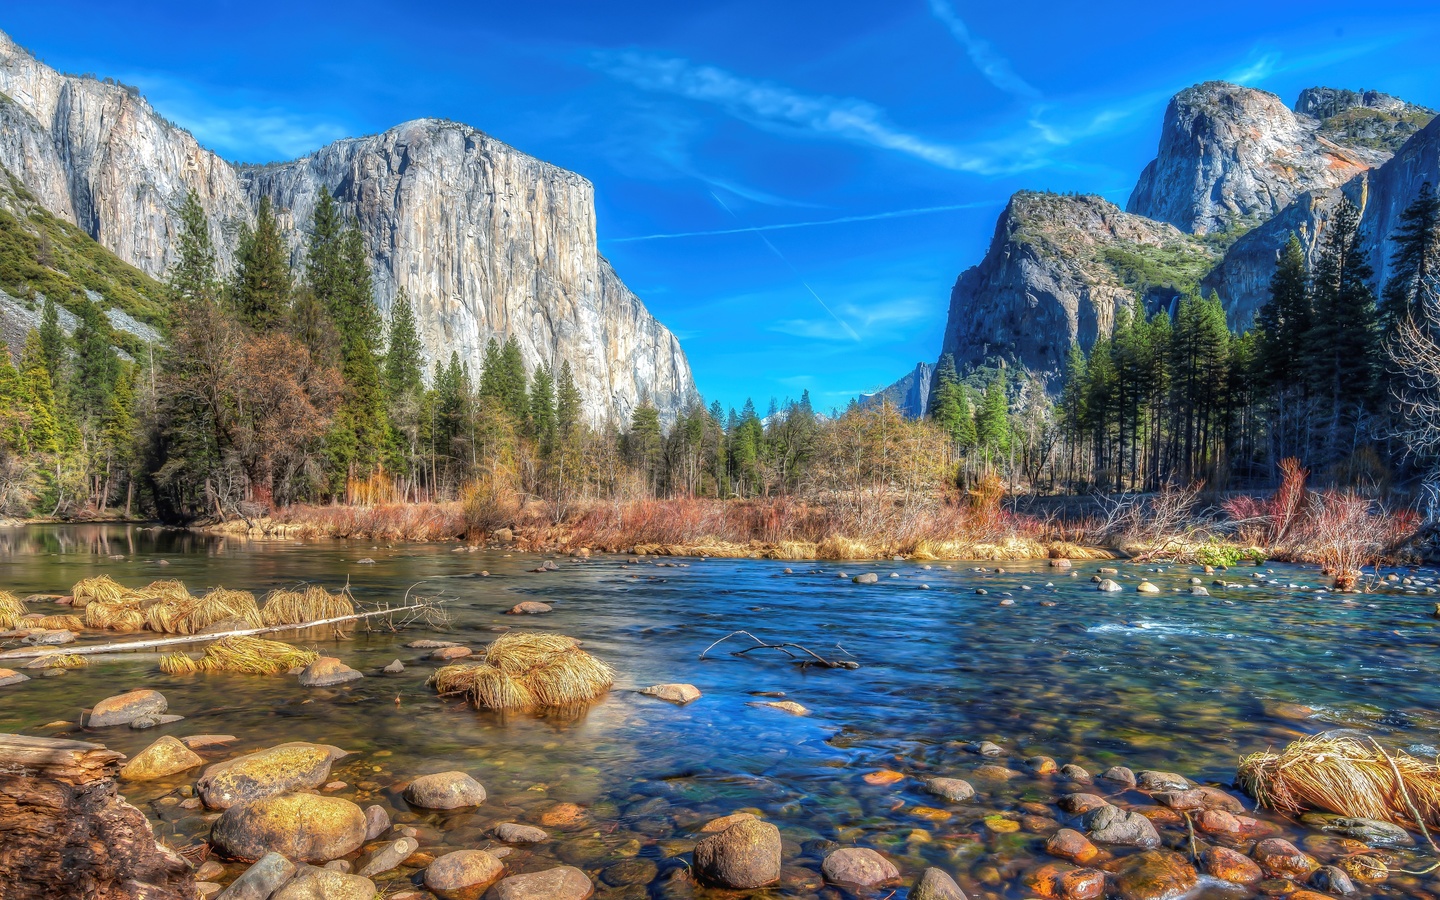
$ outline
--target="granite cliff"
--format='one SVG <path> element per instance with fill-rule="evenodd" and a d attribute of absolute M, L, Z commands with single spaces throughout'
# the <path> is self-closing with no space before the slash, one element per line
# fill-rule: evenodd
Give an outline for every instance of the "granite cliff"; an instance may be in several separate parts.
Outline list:
<path fill-rule="evenodd" d="M 106 80 L 57 73 L 0 33 L 0 161 L 51 214 L 80 228 L 118 258 L 160 279 L 175 261 L 179 199 L 195 189 L 208 215 L 223 267 L 229 268 L 240 226 L 252 220 L 260 196 L 271 196 L 289 227 L 297 256 L 320 187 L 329 188 L 366 233 L 380 308 L 385 311 L 401 287 L 415 303 L 427 358 L 446 361 L 454 352 L 476 369 L 486 341 L 516 336 L 528 367 L 569 359 L 592 421 L 625 420 L 643 399 L 650 398 L 668 421 L 697 396 L 689 366 L 676 337 L 655 319 L 597 252 L 592 184 L 580 176 L 532 158 L 466 125 L 431 119 L 415 120 L 371 137 L 341 140 L 295 162 L 261 167 L 232 166 L 157 113 L 135 89 Z"/>

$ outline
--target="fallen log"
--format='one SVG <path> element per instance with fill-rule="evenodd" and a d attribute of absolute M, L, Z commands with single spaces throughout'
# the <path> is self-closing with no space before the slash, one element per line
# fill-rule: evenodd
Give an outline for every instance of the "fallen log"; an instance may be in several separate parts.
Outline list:
<path fill-rule="evenodd" d="M 755 641 L 755 645 L 736 651 L 731 651 L 731 655 L 739 657 L 755 650 L 775 650 L 784 653 L 798 666 L 803 669 L 811 667 L 852 670 L 860 668 L 860 664 L 853 660 L 830 660 L 797 643 L 787 642 L 772 644 L 766 642 L 747 631 L 734 631 L 717 640 L 702 651 L 699 658 L 705 660 L 709 651 L 730 638 L 743 635 Z"/>
<path fill-rule="evenodd" d="M 124 755 L 97 744 L 0 733 L 0 895 L 7 900 L 48 900 L 60 897 L 82 897 L 102 900 L 188 900 L 196 895 L 191 866 L 175 852 L 157 841 L 145 816 L 118 794 L 115 778 Z"/>

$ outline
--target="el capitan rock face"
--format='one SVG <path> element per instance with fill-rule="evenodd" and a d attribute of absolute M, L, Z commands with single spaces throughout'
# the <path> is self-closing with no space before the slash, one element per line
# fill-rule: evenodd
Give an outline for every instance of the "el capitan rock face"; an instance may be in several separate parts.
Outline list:
<path fill-rule="evenodd" d="M 133 88 L 88 77 L 65 76 L 44 65 L 0 32 L 0 160 L 50 212 L 79 226 L 123 260 L 158 278 L 174 263 L 180 225 L 176 208 L 188 189 L 196 190 L 209 219 L 222 270 L 230 269 L 240 226 L 253 221 L 255 206 L 264 195 L 272 197 L 298 251 L 321 186 L 338 196 L 343 214 L 356 216 L 368 242 L 378 305 L 387 312 L 397 290 L 405 287 L 415 307 L 427 362 L 448 361 L 453 351 L 475 371 L 489 338 L 517 338 L 527 367 L 569 360 L 592 421 L 623 420 L 648 396 L 668 420 L 697 396 L 687 360 L 676 338 L 654 318 L 597 252 L 592 184 L 580 176 L 536 160 L 466 125 L 434 119 L 415 120 L 370 137 L 341 140 L 292 163 L 235 167 L 162 118 Z"/>
<path fill-rule="evenodd" d="M 1269 219 L 1303 191 L 1336 187 L 1388 158 L 1388 150 L 1343 145 L 1322 134 L 1320 120 L 1292 112 L 1275 94 L 1221 82 L 1207 82 L 1177 93 L 1166 109 L 1157 156 L 1142 173 L 1125 209 L 1129 212 L 1171 224 L 1189 233 L 1204 234 Z"/>

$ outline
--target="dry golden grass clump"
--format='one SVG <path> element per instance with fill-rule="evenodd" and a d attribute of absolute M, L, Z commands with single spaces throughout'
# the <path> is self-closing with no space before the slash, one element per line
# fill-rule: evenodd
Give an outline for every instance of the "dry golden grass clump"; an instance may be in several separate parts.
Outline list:
<path fill-rule="evenodd" d="M 78 669 L 89 666 L 89 662 L 84 656 L 77 654 L 61 654 L 57 653 L 39 657 L 26 668 L 45 668 Z"/>
<path fill-rule="evenodd" d="M 20 626 L 50 630 L 61 630 L 80 631 L 84 629 L 85 625 L 81 617 L 72 614 L 64 615 L 38 616 L 33 614 L 19 621 Z"/>
<path fill-rule="evenodd" d="M 1278 754 L 1268 752 L 1251 754 L 1241 761 L 1236 782 L 1262 806 L 1291 814 L 1310 809 L 1389 822 L 1411 829 L 1440 828 L 1440 765 L 1399 752 L 1390 754 L 1374 741 L 1341 735 L 1322 734 L 1292 741 Z"/>
<path fill-rule="evenodd" d="M 440 694 L 465 693 L 476 707 L 500 710 L 530 710 L 538 708 L 575 706 L 592 701 L 607 691 L 613 683 L 614 671 L 606 664 L 582 650 L 574 639 L 562 635 L 526 632 L 508 632 L 489 645 L 480 665 L 448 665 L 432 676 L 431 682 Z"/>
<path fill-rule="evenodd" d="M 276 590 L 267 595 L 261 614 L 265 626 L 288 625 L 301 625 L 323 620 L 354 615 L 354 604 L 347 591 L 332 593 L 317 585 L 311 585 L 303 591 Z"/>
<path fill-rule="evenodd" d="M 281 674 L 297 666 L 307 666 L 318 658 L 318 652 L 304 650 L 285 643 L 248 636 L 234 636 L 217 641 L 206 648 L 204 655 L 197 659 L 179 652 L 163 656 L 160 661 L 161 672 L 172 675 L 225 672 L 242 674 L 269 675 Z"/>
<path fill-rule="evenodd" d="M 26 613 L 26 609 L 22 601 L 10 592 L 0 591 L 0 630 L 10 630 L 15 628 L 19 621 Z"/>
<path fill-rule="evenodd" d="M 144 610 L 146 626 L 152 631 L 169 634 L 196 634 L 213 625 L 231 619 L 241 620 L 249 627 L 258 628 L 263 626 L 258 605 L 252 592 L 217 588 L 200 597 L 186 595 L 172 599 L 162 599 L 151 604 Z"/>
<path fill-rule="evenodd" d="M 114 603 L 130 592 L 108 576 L 103 575 L 78 581 L 72 588 L 72 608 L 83 608 L 94 601 Z"/>

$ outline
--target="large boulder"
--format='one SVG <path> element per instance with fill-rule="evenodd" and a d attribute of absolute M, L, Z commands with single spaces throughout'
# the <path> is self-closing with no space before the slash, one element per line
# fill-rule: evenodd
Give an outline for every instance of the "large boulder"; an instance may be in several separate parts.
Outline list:
<path fill-rule="evenodd" d="M 165 736 L 156 741 L 128 761 L 120 771 L 120 776 L 123 780 L 134 781 L 152 780 L 180 773 L 203 764 L 203 759 L 187 747 L 179 740 L 171 736 Z"/>
<path fill-rule="evenodd" d="M 781 869 L 781 840 L 778 828 L 772 824 L 751 818 L 737 822 L 729 827 L 702 840 L 695 847 L 694 860 L 697 876 L 704 882 L 714 886 L 738 889 L 753 889 L 779 881 Z"/>
<path fill-rule="evenodd" d="M 1114 895 L 1121 900 L 1175 900 L 1193 889 L 1198 881 L 1198 874 L 1183 855 L 1169 851 L 1151 850 L 1122 858 L 1107 868 L 1111 871 L 1115 886 Z"/>
<path fill-rule="evenodd" d="M 899 871 L 891 862 L 874 850 L 867 848 L 843 848 L 831 852 L 822 863 L 822 871 L 827 882 L 835 884 L 869 887 L 886 883 L 899 878 Z"/>
<path fill-rule="evenodd" d="M 227 809 L 236 804 L 292 791 L 319 787 L 327 782 L 335 753 L 329 746 L 300 742 L 288 742 L 273 747 L 217 763 L 207 768 L 198 781 L 197 788 L 206 806 L 212 809 Z"/>
<path fill-rule="evenodd" d="M 593 884 L 583 871 L 568 865 L 539 872 L 512 876 L 500 881 L 491 892 L 492 900 L 585 900 L 594 892 Z"/>
<path fill-rule="evenodd" d="M 337 658 L 321 656 L 305 668 L 299 675 L 299 682 L 305 687 L 326 687 L 344 683 L 364 678 L 363 674 L 345 664 Z"/>
<path fill-rule="evenodd" d="M 483 805 L 486 799 L 486 790 L 474 778 L 464 772 L 453 771 L 422 776 L 413 780 L 404 790 L 404 798 L 411 805 L 428 809 L 446 810 Z"/>
<path fill-rule="evenodd" d="M 278 852 L 290 859 L 313 863 L 322 863 L 345 856 L 359 848 L 365 842 L 366 820 L 363 811 L 353 803 L 342 798 L 308 794 L 283 794 L 251 801 L 232 806 L 221 815 L 212 828 L 212 842 L 224 857 L 245 861 L 258 859 L 269 852 Z"/>
<path fill-rule="evenodd" d="M 308 867 L 272 896 L 271 900 L 374 900 L 377 894 L 375 885 L 369 878 L 327 869 Z"/>
<path fill-rule="evenodd" d="M 1138 847 L 1144 849 L 1154 849 L 1160 846 L 1160 839 L 1153 824 L 1142 814 L 1111 805 L 1106 805 L 1086 813 L 1083 821 L 1091 839 L 1101 843 Z"/>
<path fill-rule="evenodd" d="M 477 850 L 460 850 L 440 856 L 428 865 L 424 874 L 424 885 L 444 900 L 476 900 L 483 895 L 486 889 L 501 877 L 505 868 L 500 860 L 488 852 Z"/>
<path fill-rule="evenodd" d="M 909 893 L 909 900 L 968 900 L 967 896 L 950 875 L 938 868 L 932 867 L 926 869 L 918 883 Z"/>
<path fill-rule="evenodd" d="M 164 715 L 168 708 L 168 703 L 164 695 L 155 690 L 141 689 L 106 698 L 95 705 L 91 711 L 85 723 L 87 727 L 96 728 L 127 725 L 137 720 Z"/>
<path fill-rule="evenodd" d="M 267 900 L 296 874 L 296 866 L 281 853 L 269 852 L 252 865 L 219 894 L 216 900 Z"/>

